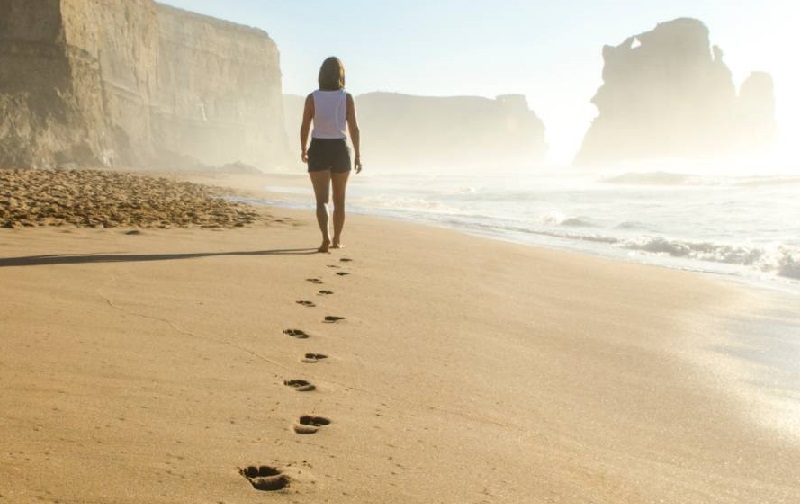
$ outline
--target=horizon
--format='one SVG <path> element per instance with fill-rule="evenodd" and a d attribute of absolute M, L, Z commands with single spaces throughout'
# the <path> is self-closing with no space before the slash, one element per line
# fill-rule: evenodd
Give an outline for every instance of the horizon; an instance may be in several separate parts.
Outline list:
<path fill-rule="evenodd" d="M 298 5 L 274 1 L 232 0 L 223 4 L 209 0 L 165 0 L 161 3 L 264 30 L 276 42 L 281 55 L 283 93 L 304 95 L 314 89 L 319 62 L 331 54 L 340 57 L 348 68 L 348 90 L 355 95 L 380 92 L 425 96 L 480 96 L 492 99 L 501 94 L 525 94 L 529 107 L 545 122 L 549 164 L 571 163 L 597 110 L 589 101 L 602 83 L 602 45 L 618 45 L 628 37 L 654 29 L 657 24 L 681 17 L 697 18 L 709 28 L 711 44 L 722 48 L 737 89 L 752 71 L 767 71 L 775 81 L 776 113 L 780 138 L 771 159 L 775 162 L 796 164 L 800 158 L 800 99 L 793 90 L 800 89 L 800 76 L 787 67 L 792 55 L 784 41 L 796 8 L 781 0 L 731 6 L 720 0 L 679 0 L 665 6 L 654 0 L 600 7 L 587 0 L 573 0 L 567 3 L 551 0 L 532 6 L 518 0 L 463 2 L 446 0 L 431 6 L 418 0 L 399 9 L 352 0 L 344 0 L 334 6 L 315 0 Z M 337 31 L 336 24 L 358 26 L 350 37 L 346 28 Z M 453 22 L 453 13 L 458 13 L 458 24 Z"/>

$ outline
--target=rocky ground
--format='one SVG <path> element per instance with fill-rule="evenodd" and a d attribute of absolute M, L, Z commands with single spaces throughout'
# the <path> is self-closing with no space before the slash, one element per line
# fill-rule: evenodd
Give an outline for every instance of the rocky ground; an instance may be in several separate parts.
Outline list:
<path fill-rule="evenodd" d="M 208 228 L 241 227 L 266 219 L 265 214 L 256 207 L 223 199 L 224 190 L 202 185 L 139 174 L 96 170 L 0 170 L 0 227 L 11 228 L 47 226 L 66 226 L 104 228 L 126 227 L 135 228 L 204 227 Z"/>

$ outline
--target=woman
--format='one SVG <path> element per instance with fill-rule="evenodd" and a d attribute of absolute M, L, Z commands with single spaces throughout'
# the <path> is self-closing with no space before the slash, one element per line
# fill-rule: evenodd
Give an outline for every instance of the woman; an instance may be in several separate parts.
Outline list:
<path fill-rule="evenodd" d="M 355 152 L 355 173 L 360 173 L 362 166 L 360 158 L 360 139 L 353 96 L 345 92 L 345 71 L 343 63 L 337 58 L 331 56 L 323 62 L 319 72 L 319 89 L 308 95 L 305 102 L 301 126 L 301 160 L 308 165 L 308 170 L 314 189 L 316 200 L 316 215 L 322 235 L 322 244 L 317 251 L 327 254 L 329 247 L 338 248 L 342 247 L 341 236 L 345 220 L 345 204 L 346 186 L 351 167 L 350 153 L 346 143 L 346 129 L 349 133 Z M 329 238 L 328 213 L 329 190 L 332 186 L 333 196 L 333 238 Z M 312 121 L 311 144 L 307 150 L 309 131 Z"/>

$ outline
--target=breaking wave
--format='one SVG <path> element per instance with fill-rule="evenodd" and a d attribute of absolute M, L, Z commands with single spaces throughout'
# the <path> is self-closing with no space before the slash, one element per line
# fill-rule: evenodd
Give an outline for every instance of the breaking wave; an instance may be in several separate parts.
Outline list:
<path fill-rule="evenodd" d="M 489 174 L 422 178 L 412 175 L 355 180 L 348 198 L 355 212 L 440 225 L 514 241 L 569 249 L 630 260 L 649 262 L 677 268 L 746 276 L 760 280 L 789 279 L 800 282 L 800 197 L 800 174 L 771 174 L 726 175 L 710 172 L 700 175 L 690 174 L 690 165 L 681 173 L 654 170 L 648 173 L 633 172 L 601 178 L 596 175 L 565 174 L 551 177 Z M 282 206 L 298 205 L 294 190 L 278 188 L 287 198 L 277 203 Z"/>
<path fill-rule="evenodd" d="M 706 262 L 732 265 L 751 266 L 763 273 L 774 273 L 780 276 L 792 279 L 800 279 L 800 247 L 792 247 L 785 245 L 778 245 L 774 247 L 768 247 L 725 245 L 704 242 L 700 243 L 666 239 L 661 237 L 627 240 L 618 244 L 627 249 L 657 254 L 664 254 L 674 257 L 683 257 Z"/>
<path fill-rule="evenodd" d="M 793 252 L 787 251 L 781 255 L 778 261 L 778 275 L 785 277 L 800 280 L 800 254 L 797 250 Z"/>
<path fill-rule="evenodd" d="M 603 178 L 599 181 L 604 184 L 637 185 L 664 186 L 727 186 L 741 188 L 751 188 L 777 186 L 789 186 L 800 185 L 800 176 L 794 175 L 735 176 L 691 175 L 691 174 L 658 171 L 654 172 L 631 172 Z"/>
<path fill-rule="evenodd" d="M 638 173 L 634 172 L 619 175 L 603 179 L 601 182 L 609 184 L 629 184 L 652 185 L 684 185 L 696 181 L 697 177 L 693 177 L 689 175 L 677 173 L 661 172 Z"/>
<path fill-rule="evenodd" d="M 554 226 L 549 228 L 533 229 L 518 225 L 503 225 L 474 222 L 467 226 L 455 219 L 450 219 L 446 224 L 457 227 L 465 227 L 494 234 L 512 233 L 524 235 L 554 238 L 587 243 L 608 245 L 618 250 L 626 250 L 648 256 L 662 256 L 685 259 L 702 263 L 743 267 L 752 272 L 767 273 L 794 280 L 800 280 L 800 247 L 781 244 L 766 246 L 736 245 L 675 239 L 657 236 L 619 237 L 600 233 L 572 232 L 566 229 L 569 225 Z"/>

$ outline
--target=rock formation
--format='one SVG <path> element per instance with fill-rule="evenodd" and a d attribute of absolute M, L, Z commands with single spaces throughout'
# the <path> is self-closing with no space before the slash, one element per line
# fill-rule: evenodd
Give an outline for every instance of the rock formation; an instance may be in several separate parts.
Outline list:
<path fill-rule="evenodd" d="M 723 51 L 717 47 L 710 48 L 708 28 L 695 19 L 682 18 L 660 24 L 653 30 L 628 38 L 620 46 L 604 46 L 603 84 L 592 100 L 599 112 L 586 135 L 576 161 L 582 164 L 665 157 L 713 157 L 752 153 L 769 147 L 776 136 L 772 82 L 767 74 L 755 73 L 744 83 L 738 97 L 730 71 L 723 61 Z"/>
<path fill-rule="evenodd" d="M 262 31 L 142 0 L 0 0 L 0 167 L 49 167 L 65 163 L 139 166 L 184 163 L 224 164 L 238 161 L 262 167 L 286 163 L 289 152 L 283 128 L 281 78 L 278 49 L 273 41 Z"/>
<path fill-rule="evenodd" d="M 493 100 L 480 97 L 430 97 L 378 92 L 356 96 L 355 100 L 364 146 L 364 162 L 372 166 L 495 166 L 500 163 L 528 166 L 539 164 L 546 150 L 543 122 L 529 109 L 524 95 L 502 95 Z M 284 99 L 287 132 L 299 155 L 299 129 L 304 97 L 287 95 Z"/>
<path fill-rule="evenodd" d="M 740 142 L 740 147 L 746 151 L 755 152 L 763 150 L 768 146 L 772 144 L 778 133 L 775 117 L 775 109 L 774 86 L 771 76 L 764 72 L 753 72 L 741 84 L 738 103 L 736 123 L 739 127 L 738 138 Z"/>

